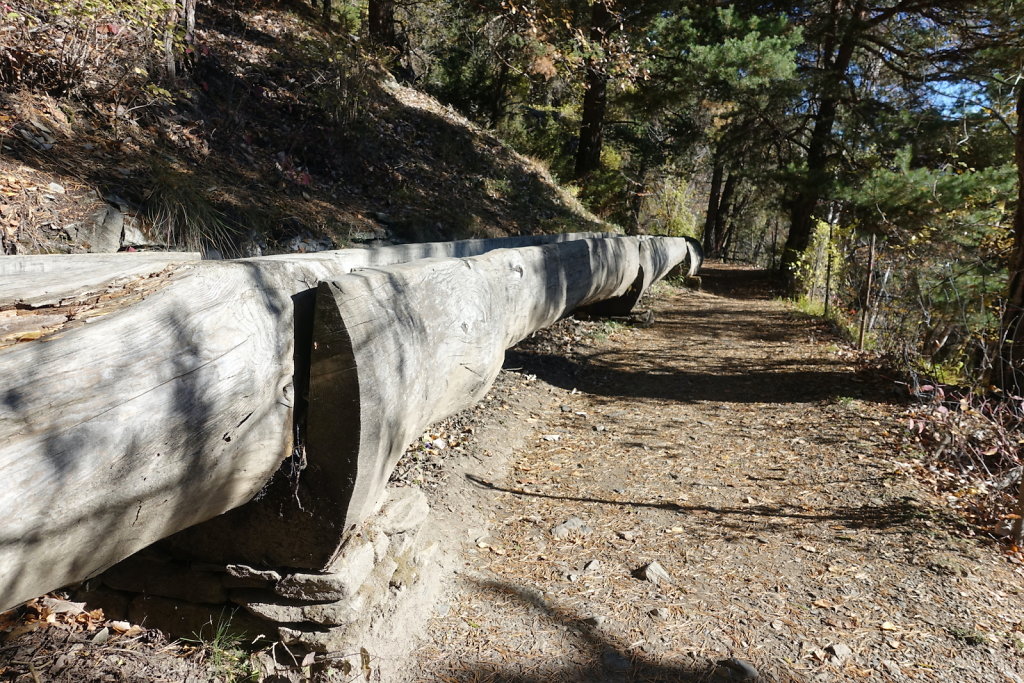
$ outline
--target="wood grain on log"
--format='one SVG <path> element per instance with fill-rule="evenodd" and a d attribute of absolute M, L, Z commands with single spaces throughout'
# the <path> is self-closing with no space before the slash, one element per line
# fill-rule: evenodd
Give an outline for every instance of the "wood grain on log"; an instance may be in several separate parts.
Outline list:
<path fill-rule="evenodd" d="M 505 350 L 536 330 L 546 327 L 579 307 L 623 294 L 632 285 L 639 267 L 639 250 L 635 238 L 612 240 L 585 240 L 549 246 L 497 251 L 470 259 L 423 261 L 380 270 L 363 270 L 319 287 L 312 362 L 307 452 L 311 466 L 321 467 L 318 477 L 334 480 L 333 491 L 351 490 L 338 521 L 350 529 L 374 512 L 393 469 L 404 450 L 429 424 L 474 404 L 487 392 L 503 363 Z M 346 416 L 352 416 L 353 401 L 358 401 L 356 433 L 346 430 L 347 441 L 340 441 Z M 344 443 L 347 456 L 339 461 L 329 457 Z M 337 461 L 348 464 L 345 469 L 335 470 Z"/>
<path fill-rule="evenodd" d="M 610 240 L 586 240 L 546 246 L 494 251 L 475 258 L 426 260 L 393 267 L 362 269 L 320 286 L 318 294 L 305 448 L 306 467 L 296 479 L 279 474 L 264 498 L 182 534 L 173 541 L 177 551 L 193 551 L 204 558 L 316 569 L 327 569 L 350 530 L 372 512 L 401 453 L 426 425 L 475 403 L 487 390 L 501 366 L 505 349 L 577 308 L 622 295 L 635 280 L 640 267 L 640 246 L 636 237 Z"/>
<path fill-rule="evenodd" d="M 38 255 L 0 257 L 0 310 L 11 307 L 32 308 L 58 305 L 100 293 L 113 286 L 152 275 L 179 264 L 199 260 L 200 254 L 188 252 L 164 252 L 148 253 L 139 252 L 116 254 Z"/>
<path fill-rule="evenodd" d="M 0 609 L 92 575 L 157 540 L 219 515 L 181 537 L 198 551 L 258 563 L 305 567 L 326 563 L 347 528 L 370 512 L 397 456 L 422 424 L 474 401 L 491 381 L 506 347 L 578 306 L 621 295 L 637 277 L 641 251 L 635 239 L 580 239 L 562 235 L 524 241 L 565 242 L 519 249 L 500 249 L 523 241 L 482 240 L 217 262 L 150 262 L 134 274 L 150 281 L 142 296 L 111 297 L 102 314 L 70 320 L 0 350 L 0 507 L 7 521 L 0 530 Z M 328 340 L 332 317 L 350 337 L 357 384 L 318 379 L 315 424 L 334 419 L 351 426 L 336 437 L 311 430 L 310 470 L 295 482 L 275 472 L 293 451 L 293 412 L 307 394 L 315 292 L 326 281 L 319 314 Z M 312 471 L 352 446 L 355 471 L 328 471 L 319 482 Z M 312 514 L 323 499 L 348 496 L 334 522 Z M 111 284 L 97 268 L 84 266 L 83 289 L 95 292 Z M 62 284 L 31 305 L 60 306 L 76 289 Z M 384 267 L 426 255 L 465 255 L 493 250 L 484 256 Z M 260 503 L 220 515 L 250 500 L 273 476 L 277 487 Z M 326 373 L 339 360 L 317 346 L 316 371 Z M 352 421 L 345 392 L 358 397 L 360 420 Z M 298 542 L 279 551 L 274 542 L 290 532 Z M 130 277 L 116 286 L 138 294 Z M 3 257 L 0 264 L 9 270 L 18 257 Z"/>
<path fill-rule="evenodd" d="M 0 257 L 0 296 L 8 311 L 34 310 L 31 323 L 14 314 L 2 319 L 14 332 L 0 353 L 0 508 L 6 521 L 0 528 L 0 609 L 90 576 L 159 539 L 245 503 L 265 484 L 292 450 L 292 412 L 297 391 L 305 393 L 314 296 L 318 283 L 371 263 L 393 263 L 425 254 L 477 252 L 507 245 L 500 239 L 251 259 L 232 262 L 196 261 L 190 254 L 142 254 Z M 539 241 L 574 239 L 573 235 L 527 237 Z M 88 312 L 67 312 L 87 298 Z M 125 292 L 138 292 L 143 281 L 144 296 L 119 296 Z M 295 372 L 296 348 L 301 371 Z"/>

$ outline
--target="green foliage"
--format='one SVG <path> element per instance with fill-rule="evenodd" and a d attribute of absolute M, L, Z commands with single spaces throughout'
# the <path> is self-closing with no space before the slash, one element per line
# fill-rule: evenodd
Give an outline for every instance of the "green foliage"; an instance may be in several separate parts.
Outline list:
<path fill-rule="evenodd" d="M 907 367 L 939 382 L 968 382 L 980 380 L 988 366 L 993 341 L 998 338 L 1001 315 L 1001 298 L 1006 292 L 1006 269 L 1011 237 L 1008 201 L 1015 191 L 1016 169 L 999 161 L 999 157 L 985 159 L 970 148 L 958 145 L 946 153 L 934 147 L 921 154 L 922 141 L 895 151 L 889 164 L 878 164 L 856 184 L 840 188 L 850 226 L 880 235 L 871 329 L 881 349 L 903 360 Z M 866 259 L 862 256 L 845 260 L 852 268 L 847 296 L 860 300 L 864 297 Z M 992 136 L 977 136 L 990 151 Z M 976 168 L 964 159 L 989 163 Z M 916 164 L 926 158 L 931 166 Z"/>
<path fill-rule="evenodd" d="M 579 127 L 579 117 L 573 109 L 567 106 L 559 107 L 538 105 L 533 107 L 521 107 L 507 113 L 497 127 L 496 132 L 514 148 L 524 155 L 543 160 L 555 178 L 566 181 L 571 178 L 573 161 L 572 154 L 573 150 L 569 142 L 574 139 Z"/>
<path fill-rule="evenodd" d="M 693 195 L 693 189 L 688 180 L 673 174 L 654 181 L 649 184 L 640 209 L 639 222 L 642 233 L 681 237 L 686 236 L 698 238 L 700 229 L 699 223 L 702 218 L 695 207 L 696 200 Z"/>
<path fill-rule="evenodd" d="M 317 65 L 311 72 L 301 75 L 308 83 L 305 89 L 305 96 L 336 125 L 348 127 L 356 126 L 367 117 L 369 109 L 378 98 L 380 72 L 373 69 L 372 60 L 362 51 L 357 43 L 344 36 L 338 36 L 325 41 L 317 37 L 308 37 L 298 46 L 309 63 Z"/>
<path fill-rule="evenodd" d="M 183 642 L 197 645 L 205 662 L 210 666 L 213 675 L 227 683 L 254 683 L 259 680 L 259 671 L 252 661 L 245 647 L 245 637 L 231 627 L 231 615 L 222 613 L 214 623 L 213 617 L 198 633 L 194 633 L 192 638 L 182 638 Z"/>
<path fill-rule="evenodd" d="M 837 279 L 841 276 L 844 262 L 837 245 L 837 239 L 842 235 L 837 235 L 834 227 L 830 228 L 829 224 L 823 221 L 817 221 L 813 231 L 810 246 L 797 260 L 794 266 L 796 270 L 797 280 L 802 283 L 805 289 L 801 292 L 802 296 L 812 300 L 824 301 L 824 292 L 828 284 L 826 280 L 829 276 L 829 264 L 831 263 L 831 276 Z"/>
<path fill-rule="evenodd" d="M 702 8 L 689 12 L 666 13 L 652 24 L 651 35 L 658 47 L 652 54 L 651 67 L 671 83 L 685 87 L 699 86 L 705 89 L 704 95 L 726 100 L 734 99 L 738 94 L 761 95 L 767 87 L 791 80 L 796 74 L 795 50 L 802 40 L 801 32 L 782 15 L 744 16 L 734 9 L 726 7 L 709 11 Z"/>

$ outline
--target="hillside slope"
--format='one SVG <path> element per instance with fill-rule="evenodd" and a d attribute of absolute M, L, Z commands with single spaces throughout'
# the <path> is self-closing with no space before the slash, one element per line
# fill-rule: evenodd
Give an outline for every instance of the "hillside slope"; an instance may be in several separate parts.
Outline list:
<path fill-rule="evenodd" d="M 200 3 L 194 39 L 172 77 L 162 65 L 159 38 L 149 27 L 143 10 L 90 10 L 88 15 L 55 12 L 60 3 L 26 0 L 7 4 L 6 30 L 0 33 L 0 234 L 3 254 L 118 250 L 152 245 L 219 250 L 229 255 L 315 250 L 354 244 L 452 239 L 573 230 L 609 229 L 554 184 L 547 172 L 435 100 L 397 83 L 353 37 L 324 29 L 308 6 L 296 3 Z"/>

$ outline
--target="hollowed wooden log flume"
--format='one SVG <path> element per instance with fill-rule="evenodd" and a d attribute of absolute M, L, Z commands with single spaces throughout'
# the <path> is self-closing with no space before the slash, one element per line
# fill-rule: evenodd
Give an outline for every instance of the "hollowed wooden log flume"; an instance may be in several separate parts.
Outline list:
<path fill-rule="evenodd" d="M 430 423 L 475 403 L 487 391 L 500 368 L 506 347 L 579 308 L 615 315 L 627 312 L 650 284 L 678 266 L 694 274 L 702 261 L 698 245 L 690 239 L 579 234 L 424 244 L 225 261 L 200 261 L 188 254 L 148 254 L 0 257 L 0 556 L 0 610 L 95 574 L 161 538 L 197 559 L 319 569 L 328 565 L 351 530 L 376 509 L 389 475 L 407 444 Z"/>

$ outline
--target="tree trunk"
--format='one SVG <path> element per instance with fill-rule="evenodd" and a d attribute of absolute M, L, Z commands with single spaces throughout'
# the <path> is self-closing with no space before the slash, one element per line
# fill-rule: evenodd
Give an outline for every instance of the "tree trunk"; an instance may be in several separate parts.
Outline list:
<path fill-rule="evenodd" d="M 995 358 L 992 382 L 1006 392 L 1021 395 L 1024 390 L 1024 320 L 1024 82 L 1017 86 L 1016 110 L 1017 114 L 1017 127 L 1015 133 L 1015 158 L 1018 180 L 1018 198 L 1013 221 L 1013 250 L 1009 265 L 1009 286 L 1001 330 L 1001 343 Z"/>
<path fill-rule="evenodd" d="M 649 156 L 642 151 L 636 181 L 627 181 L 631 190 L 628 202 L 630 218 L 626 226 L 626 233 L 630 235 L 639 235 L 645 231 L 641 222 L 644 200 L 647 194 L 647 177 L 649 170 Z"/>
<path fill-rule="evenodd" d="M 716 216 L 714 231 L 713 254 L 717 256 L 724 256 L 723 249 L 726 237 L 726 225 L 730 212 L 735 191 L 738 181 L 738 174 L 734 173 L 730 173 L 725 182 Z"/>
<path fill-rule="evenodd" d="M 167 14 L 164 30 L 163 49 L 163 66 L 166 78 L 172 79 L 176 77 L 175 35 L 178 22 L 178 0 L 171 0 Z"/>
<path fill-rule="evenodd" d="M 720 202 L 722 180 L 724 173 L 724 166 L 716 160 L 713 169 L 707 209 L 702 240 L 704 252 L 709 255 L 712 253 L 715 239 L 715 230 Z"/>
<path fill-rule="evenodd" d="M 368 4 L 368 29 L 370 41 L 377 46 L 399 49 L 394 15 L 395 5 L 394 0 L 370 0 Z"/>
<path fill-rule="evenodd" d="M 808 146 L 806 170 L 790 209 L 790 229 L 784 249 L 780 266 L 789 294 L 796 294 L 802 286 L 798 276 L 797 268 L 800 260 L 810 244 L 818 202 L 828 185 L 828 159 L 832 141 L 832 135 L 838 111 L 840 93 L 853 55 L 864 13 L 860 2 L 852 10 L 835 55 L 827 54 L 827 65 L 819 93 L 819 106 L 814 118 L 814 124 Z M 826 41 L 826 52 L 831 53 L 831 41 Z"/>
<path fill-rule="evenodd" d="M 722 238 L 722 254 L 728 254 L 731 252 L 731 259 L 735 261 L 737 257 L 739 246 L 737 223 L 746 212 L 750 202 L 751 197 L 751 193 L 742 193 L 740 202 L 731 202 L 732 205 L 725 220 L 725 226 Z"/>
<path fill-rule="evenodd" d="M 505 99 L 509 77 L 510 70 L 510 66 L 507 60 L 501 59 L 498 74 L 495 80 L 490 107 L 490 125 L 492 129 L 497 127 L 504 115 L 505 103 Z"/>
<path fill-rule="evenodd" d="M 604 57 L 590 56 L 587 62 L 584 98 L 582 107 L 579 140 L 575 162 L 574 175 L 576 179 L 582 178 L 599 168 L 601 152 L 603 144 L 603 126 L 607 104 L 607 90 L 608 76 Z M 603 0 L 596 0 L 592 6 L 589 36 L 593 49 L 603 49 L 607 43 L 607 37 L 613 26 L 613 16 Z"/>
<path fill-rule="evenodd" d="M 195 39 L 195 15 L 197 0 L 183 0 L 183 8 L 185 27 L 184 43 L 189 46 L 194 45 Z"/>

